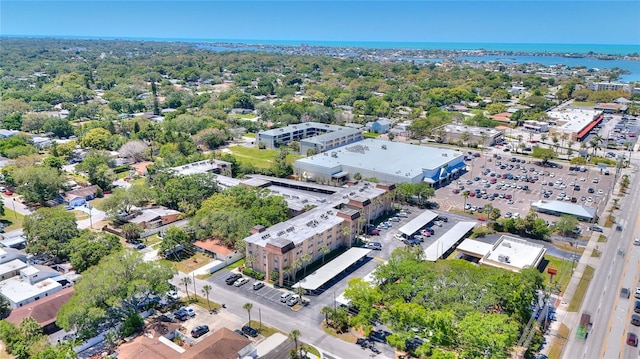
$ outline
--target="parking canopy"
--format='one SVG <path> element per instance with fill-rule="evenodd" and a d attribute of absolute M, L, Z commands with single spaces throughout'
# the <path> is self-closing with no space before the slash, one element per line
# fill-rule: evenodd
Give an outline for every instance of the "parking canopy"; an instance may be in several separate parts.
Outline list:
<path fill-rule="evenodd" d="M 426 260 L 431 261 L 436 261 L 440 258 L 454 246 L 458 242 L 472 229 L 473 229 L 478 222 L 472 221 L 467 222 L 459 222 L 452 228 L 441 236 L 441 237 L 424 250 Z"/>
<path fill-rule="evenodd" d="M 350 249 L 300 281 L 292 286 L 294 288 L 301 287 L 311 291 L 315 291 L 327 282 L 332 279 L 371 252 L 371 249 L 361 248 L 350 248 Z"/>
<path fill-rule="evenodd" d="M 438 215 L 434 212 L 429 210 L 425 210 L 424 212 L 400 228 L 399 231 L 404 234 L 408 236 L 415 234 L 418 230 L 426 225 L 430 222 L 434 220 Z"/>

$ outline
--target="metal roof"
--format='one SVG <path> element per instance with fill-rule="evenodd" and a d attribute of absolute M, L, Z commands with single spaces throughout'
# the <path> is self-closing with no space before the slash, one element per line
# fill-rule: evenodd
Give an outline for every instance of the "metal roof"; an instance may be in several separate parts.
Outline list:
<path fill-rule="evenodd" d="M 438 215 L 434 212 L 429 210 L 425 210 L 424 212 L 400 228 L 399 231 L 407 236 L 411 236 L 421 228 L 427 224 L 435 219 Z"/>
<path fill-rule="evenodd" d="M 442 255 L 448 251 L 473 228 L 474 228 L 477 223 L 476 221 L 471 221 L 467 222 L 460 222 L 444 234 L 424 251 L 426 260 L 431 261 L 437 261 Z"/>
<path fill-rule="evenodd" d="M 330 280 L 371 252 L 371 249 L 361 248 L 351 248 L 344 253 L 322 267 L 313 273 L 292 286 L 294 288 L 301 287 L 308 290 L 316 290 Z"/>
<path fill-rule="evenodd" d="M 530 206 L 535 209 L 541 212 L 545 212 L 555 214 L 566 214 L 575 216 L 584 219 L 593 219 L 596 214 L 596 210 L 593 208 L 587 207 L 569 202 L 552 200 L 537 200 L 539 201 L 532 202 Z"/>

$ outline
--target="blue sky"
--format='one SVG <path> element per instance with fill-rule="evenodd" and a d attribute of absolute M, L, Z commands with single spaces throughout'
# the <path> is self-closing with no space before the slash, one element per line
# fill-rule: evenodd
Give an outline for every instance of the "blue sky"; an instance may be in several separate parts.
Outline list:
<path fill-rule="evenodd" d="M 523 1 L 513 0 L 491 1 L 265 1 L 144 1 L 0 1 L 0 35 L 116 37 L 195 39 L 265 40 L 435 42 L 625 44 L 640 44 L 640 1 Z"/>

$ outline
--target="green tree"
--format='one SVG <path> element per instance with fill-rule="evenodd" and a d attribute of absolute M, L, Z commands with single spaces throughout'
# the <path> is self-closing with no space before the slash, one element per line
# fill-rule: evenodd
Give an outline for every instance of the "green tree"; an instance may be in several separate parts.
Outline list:
<path fill-rule="evenodd" d="M 306 269 L 308 265 L 311 262 L 312 258 L 310 254 L 306 253 L 304 253 L 300 258 L 301 264 L 304 268 L 303 275 L 303 277 L 306 277 Z"/>
<path fill-rule="evenodd" d="M 24 233 L 27 240 L 27 245 L 26 252 L 34 254 L 49 254 L 61 259 L 68 259 L 68 244 L 71 239 L 79 235 L 75 215 L 71 212 L 67 211 L 60 207 L 52 208 L 47 208 L 43 207 L 38 209 L 32 214 L 25 217 L 23 225 Z"/>
<path fill-rule="evenodd" d="M 115 173 L 110 168 L 113 162 L 109 153 L 109 152 L 101 150 L 91 150 L 82 162 L 76 165 L 76 170 L 86 172 L 90 183 L 97 185 L 104 190 L 108 190 L 112 188 L 112 183 L 117 177 Z"/>
<path fill-rule="evenodd" d="M 189 247 L 191 246 L 191 239 L 187 233 L 180 227 L 174 226 L 169 227 L 163 236 L 161 244 L 159 249 L 161 253 L 163 253 L 168 250 L 175 248 L 178 246 Z"/>
<path fill-rule="evenodd" d="M 102 205 L 105 211 L 112 216 L 122 213 L 131 214 L 133 207 L 142 207 L 150 202 L 155 197 L 152 189 L 145 185 L 134 185 L 125 189 L 118 188 L 113 191 L 112 195 L 105 199 Z"/>
<path fill-rule="evenodd" d="M 75 270 L 80 274 L 92 266 L 98 264 L 101 259 L 106 256 L 121 250 L 122 246 L 118 237 L 106 232 L 95 232 L 87 230 L 83 230 L 78 237 L 71 239 L 67 247 L 67 251 L 69 255 L 70 262 Z"/>
<path fill-rule="evenodd" d="M 243 305 L 243 309 L 245 309 L 247 311 L 248 315 L 248 320 L 249 318 L 248 325 L 250 325 L 251 321 L 251 309 L 253 308 L 253 304 L 249 302 L 248 302 Z"/>
<path fill-rule="evenodd" d="M 88 148 L 102 150 L 110 148 L 112 141 L 112 134 L 107 130 L 103 128 L 93 128 L 86 133 L 82 138 L 80 142 L 81 146 Z"/>
<path fill-rule="evenodd" d="M 190 301 L 189 292 L 188 286 L 192 283 L 192 279 L 188 276 L 187 276 L 180 278 L 180 283 L 185 286 L 185 291 L 187 295 L 187 301 Z M 195 293 L 194 294 L 195 296 Z"/>
<path fill-rule="evenodd" d="M 547 163 L 550 160 L 556 157 L 556 153 L 554 150 L 547 148 L 543 148 L 538 146 L 534 146 L 533 148 L 532 155 L 534 158 L 538 158 L 542 160 L 543 164 Z"/>
<path fill-rule="evenodd" d="M 139 239 L 141 234 L 144 233 L 144 229 L 139 225 L 135 223 L 126 223 L 120 227 L 120 230 L 126 241 L 130 243 L 135 241 L 135 240 Z"/>
<path fill-rule="evenodd" d="M 574 229 L 578 226 L 578 221 L 575 217 L 568 215 L 564 215 L 559 218 L 559 220 L 555 222 L 554 229 L 565 237 L 567 237 L 572 231 Z"/>
<path fill-rule="evenodd" d="M 322 254 L 322 263 L 324 266 L 324 262 L 326 254 L 327 254 L 332 250 L 327 246 L 325 245 L 321 247 L 317 250 Z"/>
<path fill-rule="evenodd" d="M 96 334 L 98 325 L 108 320 L 114 320 L 121 321 L 133 314 L 139 313 L 142 304 L 147 302 L 151 297 L 164 295 L 170 288 L 168 281 L 178 272 L 169 265 L 156 261 L 144 261 L 140 252 L 129 250 L 124 250 L 105 257 L 96 265 L 84 272 L 82 278 L 76 282 L 74 293 L 70 301 L 63 306 L 57 316 L 57 324 L 67 331 L 76 329 L 81 339 L 89 338 Z"/>
<path fill-rule="evenodd" d="M 43 125 L 43 130 L 46 132 L 52 132 L 55 137 L 62 138 L 66 138 L 71 136 L 75 133 L 73 127 L 66 118 L 65 119 L 54 117 L 49 117 Z"/>
<path fill-rule="evenodd" d="M 173 209 L 179 210 L 187 214 L 195 214 L 204 200 L 215 194 L 218 190 L 217 182 L 214 175 L 210 173 L 205 173 L 186 176 L 179 176 L 170 178 L 167 182 L 161 185 L 161 189 L 158 193 L 158 203 Z"/>
<path fill-rule="evenodd" d="M 518 323 L 514 321 L 506 315 L 502 314 L 483 314 L 479 312 L 470 312 L 463 318 L 459 324 L 459 340 L 463 347 L 462 355 L 466 357 L 478 358 L 482 357 L 497 358 L 508 358 L 510 349 L 517 338 L 518 334 Z"/>
<path fill-rule="evenodd" d="M 55 199 L 61 189 L 63 188 L 64 178 L 57 169 L 48 166 L 40 165 L 19 168 L 13 172 L 12 177 L 18 187 L 17 190 L 27 202 L 44 204 L 48 201 Z"/>
<path fill-rule="evenodd" d="M 202 289 L 202 292 L 205 296 L 207 300 L 207 304 L 209 311 L 211 311 L 211 307 L 210 303 L 209 296 L 211 292 L 212 288 L 211 286 L 207 284 L 208 285 L 204 285 Z"/>

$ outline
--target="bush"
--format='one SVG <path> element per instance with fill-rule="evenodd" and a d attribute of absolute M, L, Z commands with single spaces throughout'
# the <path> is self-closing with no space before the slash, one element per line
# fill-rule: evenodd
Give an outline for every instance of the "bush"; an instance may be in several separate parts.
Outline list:
<path fill-rule="evenodd" d="M 133 334 L 142 329 L 144 322 L 142 317 L 138 314 L 134 314 L 127 317 L 120 328 L 120 332 L 123 337 L 127 337 Z"/>
<path fill-rule="evenodd" d="M 122 173 L 130 170 L 130 166 L 128 165 L 121 165 L 123 166 L 118 166 L 113 169 L 113 172 L 117 174 L 118 173 Z"/>
<path fill-rule="evenodd" d="M 246 268 L 243 270 L 243 274 L 244 274 L 255 279 L 262 280 L 265 278 L 265 274 L 258 272 L 250 268 Z"/>
<path fill-rule="evenodd" d="M 614 159 L 606 158 L 597 156 L 593 156 L 591 159 L 591 162 L 595 164 L 606 164 L 611 166 L 615 166 L 616 164 L 616 160 Z"/>

